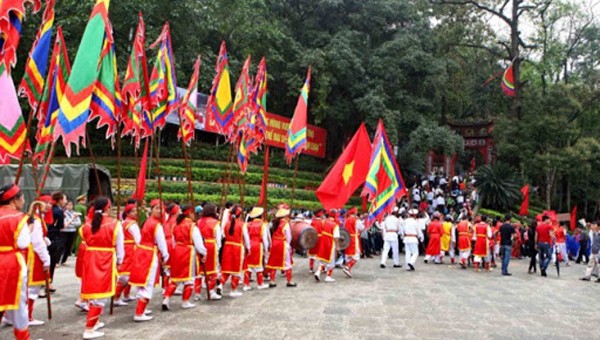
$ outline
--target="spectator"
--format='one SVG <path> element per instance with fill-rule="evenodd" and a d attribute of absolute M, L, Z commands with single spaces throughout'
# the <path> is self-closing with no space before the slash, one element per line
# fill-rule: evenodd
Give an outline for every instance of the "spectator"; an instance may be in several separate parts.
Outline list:
<path fill-rule="evenodd" d="M 445 210 L 446 206 L 446 202 L 444 197 L 443 194 L 438 194 L 438 195 L 436 199 L 437 205 L 436 209 L 442 214 L 444 215 L 446 212 Z"/>
<path fill-rule="evenodd" d="M 592 275 L 595 275 L 599 278 L 595 281 L 600 283 L 599 270 L 599 264 L 600 242 L 600 232 L 598 229 L 598 224 L 594 222 L 591 226 L 590 236 L 591 242 L 591 253 L 590 262 L 586 270 L 584 277 L 581 278 L 581 280 L 590 281 Z"/>
<path fill-rule="evenodd" d="M 507 214 L 503 223 L 500 228 L 500 253 L 502 257 L 502 276 L 508 276 L 513 275 L 508 272 L 508 267 L 510 260 L 512 251 L 512 247 L 513 239 L 516 233 L 514 225 L 511 222 L 511 215 Z"/>
<path fill-rule="evenodd" d="M 439 184 L 440 188 L 444 191 L 446 191 L 448 182 L 447 182 L 446 178 L 442 176 L 439 181 Z"/>
<path fill-rule="evenodd" d="M 533 220 L 530 226 L 527 231 L 527 240 L 528 256 L 530 256 L 530 262 L 528 270 L 528 274 L 536 273 L 537 269 L 536 270 L 537 249 L 535 240 L 536 234 L 537 225 L 537 221 Z"/>
<path fill-rule="evenodd" d="M 462 209 L 464 205 L 464 195 L 463 191 L 459 191 L 459 192 L 456 199 L 456 205 L 455 210 L 459 211 L 462 210 Z"/>
<path fill-rule="evenodd" d="M 582 228 L 580 235 L 579 242 L 580 247 L 579 248 L 579 253 L 576 262 L 577 264 L 581 263 L 584 257 L 585 257 L 585 262 L 583 262 L 587 265 L 589 263 L 588 248 L 589 239 L 589 235 L 586 228 Z"/>
<path fill-rule="evenodd" d="M 369 239 L 370 238 L 369 229 L 365 227 L 364 228 L 364 224 L 366 221 L 366 214 L 363 213 L 357 221 L 357 229 L 359 224 L 363 225 L 363 230 L 362 231 L 360 237 L 361 235 L 361 241 L 363 253 L 362 256 L 364 258 L 372 258 L 372 254 L 371 243 Z"/>
<path fill-rule="evenodd" d="M 82 224 L 81 218 L 82 214 L 74 210 L 74 206 L 72 201 L 67 201 L 64 212 L 64 227 L 61 231 L 61 236 L 63 239 L 64 249 L 60 263 L 60 265 L 64 265 L 71 254 L 74 243 L 78 230 Z"/>
<path fill-rule="evenodd" d="M 553 226 L 549 223 L 550 217 L 546 215 L 544 215 L 541 223 L 537 226 L 536 233 L 536 239 L 537 249 L 539 253 L 540 268 L 541 272 L 541 276 L 546 277 L 546 271 L 551 260 L 552 254 L 552 241 L 554 237 Z"/>
<path fill-rule="evenodd" d="M 51 244 L 48 248 L 48 251 L 51 258 L 50 271 L 50 278 L 52 282 L 53 280 L 56 266 L 59 262 L 64 251 L 64 240 L 61 236 L 61 231 L 64 227 L 64 213 L 63 209 L 67 201 L 66 196 L 61 192 L 57 192 L 52 195 L 52 223 L 48 225 L 48 231 L 47 236 L 50 240 Z M 50 292 L 55 292 L 56 290 L 52 283 L 48 288 Z"/>

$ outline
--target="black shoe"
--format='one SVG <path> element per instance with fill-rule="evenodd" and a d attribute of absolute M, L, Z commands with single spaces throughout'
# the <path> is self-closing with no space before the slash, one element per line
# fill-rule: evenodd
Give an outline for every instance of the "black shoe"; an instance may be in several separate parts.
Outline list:
<path fill-rule="evenodd" d="M 594 282 L 599 283 L 600 283 L 600 279 L 598 279 Z"/>
<path fill-rule="evenodd" d="M 380 264 L 380 268 L 386 268 L 386 265 L 384 264 Z"/>
<path fill-rule="evenodd" d="M 270 282 L 269 284 L 269 288 L 273 288 L 277 286 L 278 285 L 274 282 Z"/>
<path fill-rule="evenodd" d="M 415 271 L 415 269 L 413 265 L 409 263 L 408 266 L 410 271 Z"/>
<path fill-rule="evenodd" d="M 427 258 L 426 260 L 425 258 L 424 263 L 427 264 L 428 262 Z"/>
<path fill-rule="evenodd" d="M 503 276 L 512 276 L 512 274 L 507 272 L 508 273 L 502 273 Z"/>
<path fill-rule="evenodd" d="M 396 268 L 400 268 L 403 266 L 401 265 L 395 265 L 392 267 Z"/>
<path fill-rule="evenodd" d="M 285 285 L 288 287 L 297 287 L 297 283 L 293 282 L 289 282 Z"/>
<path fill-rule="evenodd" d="M 590 278 L 586 277 L 582 277 L 581 279 L 580 277 L 580 280 L 585 281 L 590 281 Z"/>
<path fill-rule="evenodd" d="M 541 276 L 543 277 L 547 277 L 546 270 L 541 270 Z"/>

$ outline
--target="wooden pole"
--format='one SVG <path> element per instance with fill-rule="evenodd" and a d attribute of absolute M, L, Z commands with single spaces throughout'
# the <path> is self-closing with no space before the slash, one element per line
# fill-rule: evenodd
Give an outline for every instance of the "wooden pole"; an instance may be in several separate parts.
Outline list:
<path fill-rule="evenodd" d="M 21 157 L 19 161 L 19 164 L 15 178 L 15 184 L 19 185 L 18 184 L 18 183 L 22 174 L 24 163 L 26 156 L 26 148 L 29 141 L 29 135 L 31 128 L 32 123 L 33 121 L 33 117 L 35 114 L 35 110 L 31 111 L 28 117 L 26 125 L 25 138 L 24 142 L 21 148 Z"/>
<path fill-rule="evenodd" d="M 89 136 L 88 132 L 86 127 L 86 138 L 88 145 L 90 156 L 92 160 L 93 169 L 97 183 L 99 196 L 103 196 L 99 174 L 96 164 L 96 160 L 94 154 L 92 145 Z"/>
<path fill-rule="evenodd" d="M 160 129 L 153 134 L 152 138 L 152 142 L 157 144 L 156 146 L 156 150 L 155 159 L 156 167 L 155 171 L 157 178 L 157 187 L 159 198 L 160 201 L 163 202 L 162 197 L 162 185 L 161 178 L 159 154 L 160 154 L 160 149 L 158 146 L 160 142 Z M 161 204 L 161 216 L 162 216 L 164 212 L 163 213 L 162 208 L 163 204 Z"/>
<path fill-rule="evenodd" d="M 292 211 L 294 208 L 294 201 L 296 185 L 296 180 L 298 168 L 298 164 L 300 155 L 296 156 L 295 165 L 293 177 L 292 195 L 291 199 L 290 208 Z"/>
<path fill-rule="evenodd" d="M 262 188 L 261 188 L 263 195 L 263 206 L 265 214 L 265 220 L 266 220 L 268 212 L 268 181 L 269 175 L 268 173 L 269 169 L 270 147 L 270 146 L 265 144 L 265 150 L 263 170 Z"/>
<path fill-rule="evenodd" d="M 53 140 L 51 144 L 50 149 L 46 158 L 46 163 L 43 174 L 42 179 L 39 186 L 37 190 L 38 196 L 40 195 L 44 188 L 46 183 L 47 177 L 50 171 L 50 167 L 53 159 L 55 148 L 56 141 Z"/>
<path fill-rule="evenodd" d="M 121 188 L 122 166 L 122 160 L 121 137 L 120 139 L 121 131 L 121 127 L 119 123 L 117 126 L 117 133 L 116 137 L 117 141 L 117 183 L 117 219 L 119 219 L 121 210 L 120 209 L 122 196 L 121 195 Z"/>
<path fill-rule="evenodd" d="M 188 185 L 188 191 L 189 203 L 192 207 L 194 204 L 193 190 L 192 181 L 192 174 L 190 160 L 187 153 L 187 147 L 183 137 L 184 135 L 184 131 L 182 121 L 182 117 L 180 113 L 180 121 L 181 141 L 184 159 L 185 161 L 187 177 Z"/>

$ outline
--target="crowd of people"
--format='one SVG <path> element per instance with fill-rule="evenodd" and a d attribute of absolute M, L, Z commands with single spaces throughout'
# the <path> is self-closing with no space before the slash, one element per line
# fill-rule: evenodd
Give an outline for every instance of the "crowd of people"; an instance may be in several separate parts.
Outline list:
<path fill-rule="evenodd" d="M 100 318 L 110 298 L 111 309 L 135 301 L 134 322 L 147 322 L 154 318 L 147 307 L 158 283 L 162 285 L 162 311 L 170 311 L 173 296 L 181 294 L 181 309 L 194 308 L 205 287 L 207 300 L 221 300 L 229 281 L 229 297 L 236 298 L 253 289 L 260 290 L 277 287 L 277 272 L 284 274 L 286 287 L 298 287 L 293 278 L 292 222 L 299 221 L 310 224 L 317 236 L 316 245 L 307 251 L 310 270 L 316 282 L 335 283 L 334 270 L 338 266 L 347 278 L 353 277 L 353 268 L 360 259 L 381 255 L 380 268 L 386 268 L 390 254 L 394 265 L 415 272 L 419 254 L 425 254 L 424 263 L 444 264 L 444 258 L 463 269 L 473 266 L 476 271 L 492 271 L 497 261 L 502 263 L 502 275 L 511 275 L 508 269 L 511 257 L 530 256 L 529 274 L 536 273 L 538 262 L 541 275 L 545 277 L 552 261 L 569 263 L 569 257 L 589 263 L 582 280 L 590 280 L 593 275 L 598 276 L 598 253 L 600 249 L 600 235 L 597 223 L 591 223 L 571 236 L 563 225 L 544 214 L 539 221 L 523 224 L 506 215 L 502 220 L 472 214 L 466 201 L 452 205 L 438 203 L 433 211 L 421 201 L 404 202 L 395 208 L 380 221 L 372 221 L 356 209 L 307 212 L 293 214 L 288 206 L 281 204 L 273 212 L 270 223 L 262 206 L 244 210 L 240 205 L 229 203 L 222 209 L 209 202 L 196 207 L 152 200 L 147 211 L 144 203 L 130 198 L 117 219 L 110 216 L 111 203 L 106 197 L 97 197 L 85 207 L 83 198 L 78 198 L 78 206 L 73 207 L 62 193 L 38 197 L 24 215 L 24 198 L 17 185 L 8 185 L 0 189 L 0 301 L 3 322 L 13 325 L 15 339 L 29 339 L 29 326 L 40 326 L 45 323 L 33 318 L 35 300 L 45 293 L 50 294 L 57 288 L 52 284 L 55 266 L 65 263 L 75 243 L 76 253 L 75 275 L 81 280 L 80 295 L 74 305 L 88 313 L 83 338 L 92 339 L 104 336 Z M 348 236 L 347 245 L 342 247 L 342 229 Z M 405 263 L 400 263 L 399 253 L 404 250 Z M 577 240 L 581 246 L 574 249 L 570 240 Z M 256 287 L 251 286 L 253 274 L 256 281 Z"/>

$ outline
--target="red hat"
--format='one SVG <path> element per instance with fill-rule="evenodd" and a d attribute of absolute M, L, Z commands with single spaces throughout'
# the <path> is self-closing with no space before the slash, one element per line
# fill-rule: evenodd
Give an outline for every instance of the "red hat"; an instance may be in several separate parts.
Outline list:
<path fill-rule="evenodd" d="M 5 190 L 1 191 L 0 192 L 0 200 L 3 201 L 8 201 L 15 197 L 21 190 L 17 185 L 13 184 L 11 184 L 13 185 Z"/>
<path fill-rule="evenodd" d="M 48 195 L 44 195 L 40 196 L 37 200 L 38 201 L 46 203 L 52 203 L 52 197 Z"/>
<path fill-rule="evenodd" d="M 358 211 L 356 207 L 352 207 L 352 208 L 348 210 L 348 214 L 350 215 L 353 214 L 357 214 Z"/>
<path fill-rule="evenodd" d="M 130 203 L 125 206 L 124 211 L 125 214 L 129 214 L 136 206 L 134 203 Z"/>
<path fill-rule="evenodd" d="M 338 218 L 339 216 L 339 212 L 337 210 L 333 209 L 329 211 L 328 216 L 332 218 Z"/>
<path fill-rule="evenodd" d="M 186 216 L 191 214 L 194 213 L 194 207 L 192 206 L 190 206 L 186 208 L 182 213 L 183 215 L 187 215 Z"/>
<path fill-rule="evenodd" d="M 150 205 L 151 208 L 157 205 L 162 205 L 162 201 L 160 199 L 156 198 L 156 199 L 151 200 Z"/>

